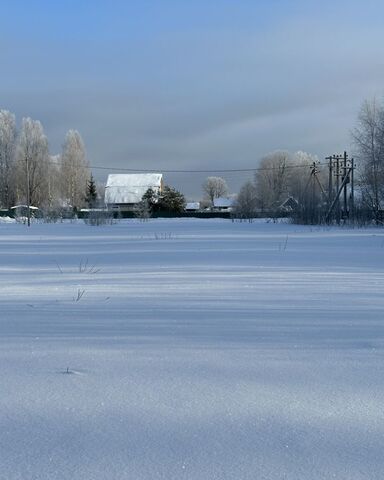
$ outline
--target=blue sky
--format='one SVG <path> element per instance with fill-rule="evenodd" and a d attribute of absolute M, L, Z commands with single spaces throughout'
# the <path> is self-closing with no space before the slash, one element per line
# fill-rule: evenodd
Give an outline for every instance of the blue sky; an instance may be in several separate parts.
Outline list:
<path fill-rule="evenodd" d="M 42 121 L 53 153 L 59 152 L 66 130 L 76 128 L 83 135 L 91 164 L 130 168 L 171 169 L 188 169 L 253 168 L 264 154 L 277 149 L 306 150 L 320 157 L 349 148 L 351 129 L 362 101 L 373 96 L 382 97 L 384 72 L 383 52 L 384 36 L 382 25 L 384 6 L 380 1 L 240 1 L 170 1 L 15 1 L 1 1 L 2 25 L 0 32 L 1 95 L 0 107 L 16 112 L 19 123 L 24 115 Z M 189 197 L 199 197 L 202 176 L 169 176 L 168 181 L 185 191 Z M 246 178 L 234 175 L 227 180 L 235 192 Z M 106 172 L 94 172 L 101 181 Z"/>

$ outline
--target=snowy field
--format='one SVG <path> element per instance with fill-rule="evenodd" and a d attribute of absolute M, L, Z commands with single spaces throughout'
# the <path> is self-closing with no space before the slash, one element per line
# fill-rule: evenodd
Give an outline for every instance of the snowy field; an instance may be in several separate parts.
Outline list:
<path fill-rule="evenodd" d="M 260 222 L 236 224 L 226 220 L 156 220 L 147 222 L 127 221 L 111 226 L 93 227 L 78 223 L 33 225 L 29 230 L 22 224 L 0 223 L 0 480 L 158 480 L 192 479 L 197 480 L 311 480 L 316 479 L 363 480 L 384 479 L 384 229 L 317 228 Z"/>

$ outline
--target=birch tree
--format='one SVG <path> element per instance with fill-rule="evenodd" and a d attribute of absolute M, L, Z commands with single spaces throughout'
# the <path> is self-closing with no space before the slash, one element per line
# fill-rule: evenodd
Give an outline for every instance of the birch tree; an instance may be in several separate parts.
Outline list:
<path fill-rule="evenodd" d="M 292 155 L 291 161 L 292 169 L 291 167 L 288 173 L 288 193 L 300 204 L 305 204 L 308 200 L 308 195 L 314 195 L 310 190 L 309 179 L 313 164 L 318 164 L 319 160 L 317 156 L 303 151 L 299 151 Z M 326 180 L 325 171 L 321 166 L 317 166 L 317 176 L 324 189 L 326 186 Z M 316 197 L 318 202 L 321 201 L 321 192 L 317 186 L 316 191 Z"/>
<path fill-rule="evenodd" d="M 67 203 L 73 207 L 79 208 L 85 205 L 86 201 L 87 187 L 88 181 L 90 177 L 89 172 L 89 165 L 86 156 L 86 152 L 83 140 L 79 132 L 75 130 L 69 130 L 65 138 L 61 158 L 61 172 L 60 172 L 62 191 L 64 197 Z"/>
<path fill-rule="evenodd" d="M 352 133 L 355 146 L 355 156 L 359 164 L 359 175 L 363 201 L 368 208 L 373 212 L 376 220 L 379 221 L 379 211 L 384 208 L 384 102 L 380 103 L 375 99 L 364 102 L 359 112 L 357 125 Z"/>
<path fill-rule="evenodd" d="M 4 110 L 0 110 L 0 206 L 8 208 L 14 204 L 15 200 L 15 162 L 16 140 L 16 129 L 15 116 L 11 112 Z"/>
<path fill-rule="evenodd" d="M 50 155 L 49 159 L 48 182 L 48 191 L 47 204 L 48 210 L 56 210 L 62 208 L 61 189 L 60 175 L 61 173 L 61 158 L 60 153 L 56 155 Z"/>
<path fill-rule="evenodd" d="M 259 208 L 263 211 L 267 210 L 268 211 L 276 210 L 282 201 L 288 190 L 288 175 L 290 159 L 289 153 L 284 151 L 276 151 L 265 156 L 261 161 L 258 169 L 255 174 L 255 185 L 259 202 Z"/>
<path fill-rule="evenodd" d="M 28 191 L 30 204 L 39 207 L 45 205 L 49 196 L 49 173 L 50 169 L 49 158 L 48 142 L 40 122 L 29 118 L 22 118 L 22 125 L 17 146 L 17 191 L 19 201 L 27 201 Z"/>

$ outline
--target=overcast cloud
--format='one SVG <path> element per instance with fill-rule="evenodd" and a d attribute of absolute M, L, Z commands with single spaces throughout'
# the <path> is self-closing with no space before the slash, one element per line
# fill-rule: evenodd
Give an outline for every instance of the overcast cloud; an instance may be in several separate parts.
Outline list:
<path fill-rule="evenodd" d="M 91 165 L 154 170 L 255 168 L 263 155 L 276 149 L 304 150 L 322 157 L 350 148 L 349 130 L 353 127 L 359 107 L 365 98 L 382 95 L 384 74 L 382 21 L 384 9 L 380 1 L 323 2 L 279 1 L 242 2 L 217 1 L 93 1 L 63 2 L 23 1 L 2 7 L 6 25 L 0 33 L 1 94 L 0 107 L 15 112 L 20 123 L 22 116 L 30 116 L 42 122 L 49 140 L 52 153 L 59 153 L 67 129 L 76 128 L 83 135 Z M 165 179 L 179 188 L 191 198 L 199 198 L 204 175 L 167 174 Z M 226 175 L 231 190 L 235 192 L 248 176 L 244 173 Z M 106 179 L 107 171 L 93 170 L 99 180 Z"/>

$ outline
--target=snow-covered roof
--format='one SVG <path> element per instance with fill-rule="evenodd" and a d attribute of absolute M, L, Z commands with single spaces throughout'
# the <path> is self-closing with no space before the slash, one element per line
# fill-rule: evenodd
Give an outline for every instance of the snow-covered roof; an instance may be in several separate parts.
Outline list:
<path fill-rule="evenodd" d="M 199 210 L 200 208 L 200 202 L 187 202 L 185 208 L 185 210 Z"/>
<path fill-rule="evenodd" d="M 232 199 L 221 197 L 217 198 L 216 197 L 213 201 L 213 206 L 216 208 L 228 208 L 232 206 L 233 204 L 233 199 Z"/>
<path fill-rule="evenodd" d="M 20 209 L 25 208 L 23 209 L 28 209 L 28 206 L 26 205 L 16 205 L 9 208 L 14 209 Z M 29 208 L 31 210 L 37 210 L 40 208 L 33 206 L 30 205 Z"/>
<path fill-rule="evenodd" d="M 162 174 L 158 173 L 148 173 L 144 174 L 110 174 L 108 177 L 105 192 L 105 204 L 132 204 L 139 203 L 146 192 L 150 187 L 157 192 L 161 188 L 162 178 Z"/>
<path fill-rule="evenodd" d="M 286 211 L 292 211 L 296 209 L 297 209 L 298 205 L 299 205 L 297 201 L 297 200 L 292 197 L 288 197 L 280 206 L 279 208 Z"/>

